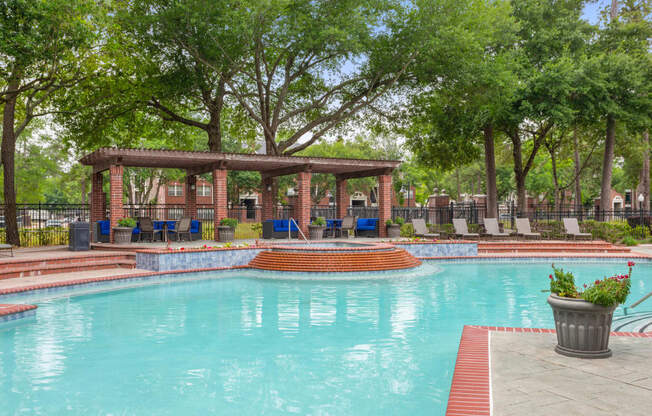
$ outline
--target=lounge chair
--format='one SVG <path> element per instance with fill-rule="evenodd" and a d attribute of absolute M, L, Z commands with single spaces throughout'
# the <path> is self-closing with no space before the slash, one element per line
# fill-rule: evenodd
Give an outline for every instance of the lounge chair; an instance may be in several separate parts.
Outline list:
<path fill-rule="evenodd" d="M 148 217 L 139 217 L 138 222 L 139 226 L 138 241 L 142 241 L 145 234 L 149 235 L 151 237 L 150 241 L 154 241 L 157 235 L 162 236 L 162 230 L 154 228 L 154 225 L 152 219 Z"/>
<path fill-rule="evenodd" d="M 169 233 L 175 233 L 177 241 L 181 241 L 181 238 L 184 234 L 188 236 L 188 241 L 192 241 L 191 231 L 190 233 L 191 223 L 191 219 L 188 217 L 183 217 L 179 222 L 177 227 L 173 230 L 168 230 Z"/>
<path fill-rule="evenodd" d="M 516 220 L 517 236 L 521 236 L 525 238 L 531 238 L 540 239 L 542 234 L 531 231 L 530 223 L 528 218 L 517 218 Z"/>
<path fill-rule="evenodd" d="M 355 231 L 357 223 L 357 217 L 351 216 L 345 216 L 342 220 L 341 231 L 343 237 L 346 232 L 346 236 L 348 237 L 348 232 L 349 230 L 353 230 L 355 236 Z"/>
<path fill-rule="evenodd" d="M 10 256 L 12 257 L 14 256 L 13 251 L 13 246 L 10 244 L 0 244 L 0 250 L 9 250 L 10 252 Z"/>
<path fill-rule="evenodd" d="M 505 238 L 510 236 L 512 232 L 500 232 L 499 224 L 496 218 L 486 218 L 486 216 L 483 220 L 486 233 L 487 236 L 494 237 Z"/>
<path fill-rule="evenodd" d="M 459 218 L 457 219 L 453 219 L 453 224 L 455 231 L 455 236 L 463 238 L 478 238 L 480 237 L 478 233 L 469 233 L 468 228 L 465 218 Z"/>
<path fill-rule="evenodd" d="M 581 239 L 592 239 L 592 234 L 588 233 L 584 233 L 580 232 L 579 226 L 578 222 L 576 218 L 563 218 L 563 221 L 567 236 L 576 239 L 580 238 Z"/>
<path fill-rule="evenodd" d="M 424 219 L 420 218 L 416 218 L 411 220 L 412 224 L 414 228 L 414 233 L 416 237 L 431 238 L 435 238 L 439 237 L 439 233 L 430 233 L 428 229 Z"/>

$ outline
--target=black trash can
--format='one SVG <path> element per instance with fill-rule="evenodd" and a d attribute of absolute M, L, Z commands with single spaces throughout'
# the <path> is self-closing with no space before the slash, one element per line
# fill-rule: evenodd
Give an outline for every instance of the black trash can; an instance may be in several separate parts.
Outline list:
<path fill-rule="evenodd" d="M 85 251 L 90 249 L 90 224 L 87 222 L 74 222 L 69 225 L 69 251 Z"/>

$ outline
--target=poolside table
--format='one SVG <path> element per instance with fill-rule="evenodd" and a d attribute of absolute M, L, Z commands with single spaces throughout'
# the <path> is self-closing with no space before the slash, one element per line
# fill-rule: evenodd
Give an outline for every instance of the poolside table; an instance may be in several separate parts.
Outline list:
<path fill-rule="evenodd" d="M 338 236 L 336 235 L 338 230 L 339 230 L 341 234 L 342 219 L 327 219 L 326 222 L 327 229 L 332 238 L 336 238 Z"/>
<path fill-rule="evenodd" d="M 168 230 L 174 230 L 178 221 L 174 220 L 167 220 L 163 221 L 162 220 L 158 221 L 153 221 L 155 229 L 159 229 L 163 231 L 162 234 L 162 241 L 167 242 L 169 238 L 168 234 Z"/>

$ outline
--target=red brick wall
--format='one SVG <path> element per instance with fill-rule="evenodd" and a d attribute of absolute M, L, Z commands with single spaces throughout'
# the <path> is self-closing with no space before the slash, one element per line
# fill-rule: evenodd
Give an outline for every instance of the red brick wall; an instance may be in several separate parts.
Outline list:
<path fill-rule="evenodd" d="M 350 202 L 348 193 L 347 192 L 347 180 L 336 180 L 336 193 L 335 200 L 337 212 L 336 216 L 340 219 L 347 215 L 348 206 Z"/>
<path fill-rule="evenodd" d="M 312 205 L 310 192 L 311 174 L 310 172 L 298 172 L 296 179 L 296 203 L 294 207 L 295 218 L 305 236 L 308 237 L 308 225 L 310 222 L 310 217 L 311 205 Z"/>
<path fill-rule="evenodd" d="M 392 175 L 380 175 L 378 178 L 378 196 L 379 218 L 379 236 L 382 238 L 387 236 L 386 231 L 385 222 L 391 218 L 392 202 Z"/>
<path fill-rule="evenodd" d="M 262 205 L 262 221 L 273 219 L 274 215 L 274 209 L 273 186 L 273 178 L 263 178 L 262 183 L 262 195 L 261 199 Z M 272 189 L 268 191 L 268 187 L 271 187 Z"/>
<path fill-rule="evenodd" d="M 223 169 L 215 169 L 213 172 L 213 193 L 214 221 L 214 239 L 218 242 L 218 227 L 220 220 L 228 216 L 227 197 L 227 170 Z"/>
<path fill-rule="evenodd" d="M 113 232 L 113 228 L 117 226 L 118 220 L 124 217 L 123 204 L 123 166 L 119 165 L 111 165 L 109 170 L 110 172 L 110 219 L 111 225 L 110 240 L 113 244 L 114 239 Z"/>
<path fill-rule="evenodd" d="M 196 191 L 197 179 L 195 175 L 186 176 L 185 185 L 185 205 L 184 216 L 192 218 L 197 218 L 197 202 Z"/>
<path fill-rule="evenodd" d="M 184 186 L 183 196 L 170 196 L 168 192 L 168 185 L 164 185 L 163 187 L 163 195 L 165 199 L 163 201 L 159 201 L 159 203 L 164 204 L 169 204 L 184 205 L 186 202 L 187 188 Z M 209 196 L 200 196 L 196 195 L 195 199 L 197 204 L 202 205 L 211 205 L 213 201 L 212 194 Z M 212 186 L 210 182 L 202 178 L 196 178 L 196 188 L 203 185 Z M 170 185 L 185 185 L 178 182 L 172 182 L 168 184 Z M 197 194 L 197 191 L 194 192 Z"/>
<path fill-rule="evenodd" d="M 106 215 L 106 196 L 103 190 L 103 174 L 100 172 L 92 175 L 91 188 L 91 231 L 94 229 L 92 224 L 97 221 L 104 220 Z"/>

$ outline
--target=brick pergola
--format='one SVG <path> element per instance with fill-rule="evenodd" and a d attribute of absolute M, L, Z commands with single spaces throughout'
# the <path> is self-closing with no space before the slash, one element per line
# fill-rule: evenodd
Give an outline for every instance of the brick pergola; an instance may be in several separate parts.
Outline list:
<path fill-rule="evenodd" d="M 243 171 L 259 171 L 262 177 L 262 221 L 273 219 L 273 204 L 272 181 L 274 177 L 293 174 L 297 175 L 297 198 L 294 213 L 295 219 L 307 237 L 311 206 L 310 187 L 312 173 L 334 174 L 336 178 L 336 200 L 337 218 L 347 216 L 348 202 L 346 183 L 347 179 L 378 176 L 379 236 L 386 237 L 385 221 L 391 218 L 392 171 L 400 165 L 400 161 L 310 157 L 298 156 L 275 156 L 254 154 L 218 153 L 190 151 L 138 149 L 101 148 L 83 157 L 79 162 L 93 167 L 91 197 L 91 223 L 104 219 L 106 211 L 102 172 L 108 170 L 110 174 L 109 214 L 111 223 L 111 242 L 113 242 L 113 228 L 124 215 L 123 206 L 123 167 L 170 168 L 186 170 L 185 215 L 193 218 L 197 217 L 196 198 L 196 175 L 211 172 L 213 179 L 213 204 L 216 241 L 219 221 L 227 216 L 227 174 L 228 170 Z"/>

